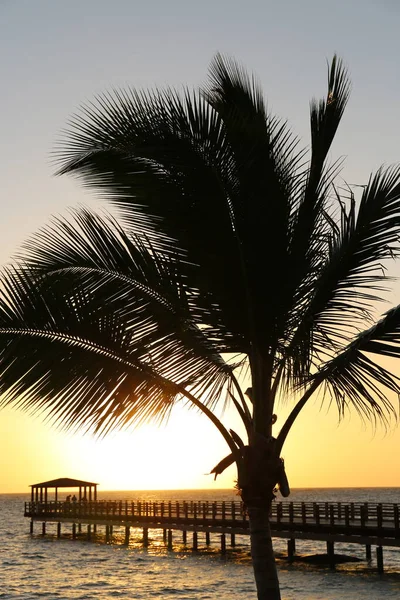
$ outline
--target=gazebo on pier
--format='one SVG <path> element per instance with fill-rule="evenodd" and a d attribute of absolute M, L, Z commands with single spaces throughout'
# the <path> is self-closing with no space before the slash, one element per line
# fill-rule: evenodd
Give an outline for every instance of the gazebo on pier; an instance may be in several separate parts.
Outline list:
<path fill-rule="evenodd" d="M 84 499 L 90 501 L 97 501 L 97 489 L 98 483 L 89 482 L 70 478 L 59 478 L 49 481 L 35 484 L 30 486 L 31 488 L 31 502 L 43 502 L 47 503 L 49 489 L 55 489 L 55 500 L 57 503 L 58 497 L 58 490 L 61 488 L 75 489 L 79 490 L 78 502 Z"/>

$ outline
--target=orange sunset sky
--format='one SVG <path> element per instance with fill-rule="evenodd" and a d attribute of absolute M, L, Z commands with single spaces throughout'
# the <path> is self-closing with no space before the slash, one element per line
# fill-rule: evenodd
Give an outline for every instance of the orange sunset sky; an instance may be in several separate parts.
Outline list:
<path fill-rule="evenodd" d="M 233 487 L 235 472 L 233 466 L 214 482 L 213 477 L 205 474 L 229 452 L 218 432 L 200 414 L 178 406 L 167 425 L 161 427 L 147 426 L 135 431 L 112 434 L 102 442 L 89 436 L 67 434 L 51 429 L 36 418 L 8 409 L 0 413 L 0 445 L 2 460 L 0 479 L 0 492 L 18 492 L 27 490 L 29 484 L 64 476 L 99 482 L 100 490 L 218 488 Z M 283 451 L 291 487 L 362 487 L 397 486 L 400 469 L 400 430 L 396 428 L 386 435 L 380 428 L 374 433 L 369 425 L 364 429 L 357 416 L 349 417 L 338 427 L 335 406 L 327 413 L 318 400 L 311 400 L 294 426 Z M 225 422 L 234 428 L 238 425 L 230 411 L 226 411 Z M 278 412 L 277 432 L 287 410 L 285 406 Z"/>

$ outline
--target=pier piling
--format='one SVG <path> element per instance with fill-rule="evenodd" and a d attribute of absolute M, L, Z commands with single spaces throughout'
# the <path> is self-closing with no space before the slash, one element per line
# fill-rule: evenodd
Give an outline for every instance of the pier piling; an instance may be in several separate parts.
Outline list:
<path fill-rule="evenodd" d="M 294 560 L 295 550 L 295 539 L 289 539 L 287 542 L 287 548 L 288 558 L 289 562 L 292 562 Z"/>
<path fill-rule="evenodd" d="M 131 527 L 127 526 L 125 528 L 125 539 L 124 541 L 125 545 L 129 545 L 130 533 L 130 528 Z"/>
<path fill-rule="evenodd" d="M 148 534 L 148 529 L 149 528 L 145 527 L 143 529 L 143 545 L 144 547 L 148 547 L 149 543 Z"/>
<path fill-rule="evenodd" d="M 327 541 L 327 551 L 329 562 L 329 564 L 331 568 L 335 568 L 335 561 L 334 546 L 334 542 L 330 541 Z"/>
<path fill-rule="evenodd" d="M 378 571 L 381 575 L 384 571 L 383 553 L 383 549 L 382 546 L 377 546 L 376 551 L 377 561 L 377 565 Z"/>

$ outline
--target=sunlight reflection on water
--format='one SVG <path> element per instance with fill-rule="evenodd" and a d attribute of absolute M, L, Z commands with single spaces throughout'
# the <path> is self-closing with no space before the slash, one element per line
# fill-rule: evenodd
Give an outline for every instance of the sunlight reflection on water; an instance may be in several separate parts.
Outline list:
<path fill-rule="evenodd" d="M 73 541 L 68 534 L 57 541 L 55 523 L 48 526 L 49 535 L 44 538 L 38 535 L 30 537 L 28 533 L 28 519 L 23 518 L 23 502 L 29 498 L 19 495 L 0 495 L 1 512 L 0 533 L 2 544 L 0 578 L 0 599 L 13 600 L 32 600 L 36 598 L 71 600 L 99 599 L 109 600 L 113 598 L 203 600 L 254 599 L 255 591 L 246 537 L 237 538 L 238 547 L 224 558 L 218 552 L 219 541 L 216 535 L 209 550 L 205 551 L 204 541 L 199 534 L 199 553 L 194 553 L 183 546 L 181 533 L 174 532 L 174 551 L 168 551 L 163 543 L 161 531 L 150 531 L 151 544 L 147 550 L 141 546 L 141 530 L 133 530 L 129 547 L 123 546 L 124 536 L 122 530 L 114 529 L 112 544 L 106 544 L 102 533 L 89 542 L 82 539 Z M 297 563 L 290 566 L 284 558 L 278 560 L 283 600 L 362 600 L 366 597 L 386 600 L 400 598 L 400 551 L 385 549 L 385 567 L 388 571 L 382 578 L 375 572 L 375 559 L 370 566 L 364 561 L 339 565 L 334 573 L 328 569 Z M 398 501 L 399 490 L 295 490 L 291 498 L 297 500 Z M 100 497 L 111 499 L 144 500 L 236 500 L 229 491 L 204 491 L 154 492 L 105 492 Z M 298 553 L 306 554 L 326 551 L 324 544 L 307 541 L 297 542 Z M 337 551 L 364 559 L 364 547 L 355 545 L 343 545 Z M 286 541 L 276 540 L 275 545 L 278 555 L 285 555 Z M 71 530 L 64 526 L 64 534 Z"/>

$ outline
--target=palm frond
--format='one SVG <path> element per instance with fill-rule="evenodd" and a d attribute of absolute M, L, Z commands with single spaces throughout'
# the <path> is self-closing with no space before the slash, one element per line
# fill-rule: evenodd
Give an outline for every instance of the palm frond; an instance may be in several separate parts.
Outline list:
<path fill-rule="evenodd" d="M 122 287 L 105 296 L 103 284 L 89 285 L 80 278 L 54 277 L 47 279 L 33 271 L 19 269 L 6 272 L 2 280 L 2 292 L 0 300 L 0 391 L 4 394 L 2 402 L 13 402 L 36 411 L 47 407 L 50 414 L 66 427 L 86 425 L 104 433 L 108 430 L 150 418 L 163 418 L 171 407 L 174 399 L 184 389 L 205 394 L 204 403 L 212 406 L 218 399 L 229 377 L 230 369 L 216 353 L 200 352 L 188 344 L 188 337 L 180 336 L 173 325 L 168 329 L 165 325 L 168 321 L 164 314 L 164 328 L 158 327 L 156 310 L 149 310 L 148 293 L 143 301 L 140 288 L 127 299 L 123 308 L 120 294 Z M 201 338 L 200 332 L 195 342 L 200 346 Z M 203 338 L 203 351 L 208 346 Z"/>
<path fill-rule="evenodd" d="M 151 318 L 157 321 L 157 336 L 162 330 L 163 322 L 166 333 L 173 330 L 186 346 L 224 368 L 225 362 L 219 354 L 225 350 L 225 343 L 230 347 L 229 334 L 225 342 L 222 328 L 216 331 L 210 326 L 206 327 L 209 315 L 200 308 L 197 302 L 198 292 L 188 287 L 186 271 L 195 269 L 194 265 L 189 265 L 177 255 L 163 253 L 154 249 L 147 237 L 126 233 L 111 216 L 101 217 L 87 209 L 71 210 L 72 219 L 58 218 L 50 225 L 43 228 L 26 242 L 18 258 L 39 276 L 57 280 L 59 287 L 64 278 L 68 286 L 74 280 L 85 286 L 86 293 L 92 293 L 92 303 L 98 297 L 99 306 L 109 304 L 113 311 L 120 311 L 127 327 L 131 328 L 130 318 L 137 328 L 136 311 L 140 308 L 142 321 L 149 324 Z M 139 327 L 136 334 L 145 336 L 142 343 L 147 344 L 146 329 Z M 214 308 L 212 316 L 218 312 Z M 151 326 L 146 327 L 151 333 Z"/>
<path fill-rule="evenodd" d="M 312 102 L 310 111 L 311 139 L 311 157 L 310 164 L 304 172 L 303 180 L 297 187 L 297 194 L 293 200 L 293 208 L 290 227 L 291 232 L 289 245 L 290 263 L 288 279 L 290 283 L 289 295 L 292 299 L 291 311 L 295 310 L 310 290 L 310 275 L 323 263 L 329 248 L 330 229 L 326 217 L 329 210 L 331 188 L 340 167 L 340 162 L 330 167 L 326 167 L 326 159 L 344 112 L 349 97 L 350 85 L 346 69 L 341 60 L 335 56 L 328 68 L 328 87 L 326 99 Z"/>
<path fill-rule="evenodd" d="M 400 391 L 400 378 L 387 368 L 375 361 L 383 357 L 400 358 L 400 305 L 387 312 L 383 318 L 374 326 L 358 335 L 341 353 L 323 366 L 319 373 L 315 375 L 315 379 L 321 381 L 336 400 L 340 414 L 343 414 L 348 404 L 355 408 L 358 413 L 368 419 L 379 419 L 387 422 L 387 415 L 395 414 L 396 410 L 391 401 L 387 396 L 387 389 L 399 395 Z"/>
<path fill-rule="evenodd" d="M 186 92 L 183 97 L 172 90 L 145 95 L 130 89 L 98 98 L 95 104 L 87 107 L 71 122 L 65 146 L 57 157 L 61 165 L 60 173 L 78 174 L 88 185 L 98 188 L 113 202 L 125 208 L 124 217 L 136 228 L 150 237 L 155 248 L 160 243 L 169 248 L 173 239 L 178 248 L 184 248 L 190 263 L 201 266 L 192 285 L 202 290 L 203 303 L 209 307 L 216 304 L 221 307 L 226 325 L 236 339 L 234 351 L 243 348 L 247 325 L 242 316 L 246 314 L 245 287 L 236 266 L 239 260 L 239 250 L 234 232 L 229 200 L 232 186 L 232 154 L 223 132 L 219 116 L 199 94 Z M 229 299 L 234 296 L 236 301 L 234 307 Z M 219 275 L 224 271 L 224 279 Z"/>
<path fill-rule="evenodd" d="M 77 293 L 67 301 L 54 291 L 37 289 L 36 281 L 26 273 L 9 271 L 2 281 L 3 287 L 0 311 L 0 367 L 1 371 L 0 384 L 3 405 L 12 402 L 17 406 L 36 412 L 45 409 L 51 419 L 55 417 L 64 428 L 83 427 L 105 433 L 111 424 L 117 428 L 125 425 L 132 419 L 160 418 L 169 412 L 176 393 L 172 386 L 158 380 L 150 365 L 143 364 L 143 369 L 139 359 L 132 361 L 129 351 L 129 334 L 115 321 L 116 317 L 109 314 L 83 315 L 81 311 L 89 303 Z"/>
<path fill-rule="evenodd" d="M 288 362 L 287 378 L 293 377 L 298 382 L 309 373 L 311 363 L 320 360 L 315 358 L 320 354 L 327 356 L 334 354 L 354 336 L 366 322 L 372 322 L 372 310 L 377 301 L 382 300 L 381 293 L 387 278 L 384 268 L 385 262 L 399 255 L 400 223 L 400 167 L 381 169 L 371 178 L 362 195 L 357 214 L 353 195 L 348 209 L 340 198 L 341 218 L 339 223 L 331 222 L 331 233 L 328 256 L 310 281 L 310 288 L 312 292 L 304 306 L 300 323 L 295 329 L 285 352 Z"/>
<path fill-rule="evenodd" d="M 314 99 L 311 103 L 310 112 L 312 154 L 311 158 L 310 177 L 309 185 L 315 188 L 319 181 L 325 160 L 334 138 L 343 115 L 349 98 L 350 86 L 347 70 L 342 61 L 335 54 L 330 65 L 328 65 L 328 90 L 326 98 L 318 102 Z M 311 178 L 315 178 L 312 184 Z"/>
<path fill-rule="evenodd" d="M 210 472 L 210 474 L 214 474 L 214 480 L 216 480 L 218 476 L 218 475 L 222 474 L 225 470 L 235 462 L 235 454 L 231 453 L 219 462 Z"/>
<path fill-rule="evenodd" d="M 250 77 L 244 69 L 233 60 L 217 54 L 210 68 L 210 81 L 204 92 L 205 97 L 221 118 L 223 128 L 235 159 L 235 177 L 237 184 L 230 198 L 235 229 L 241 252 L 241 262 L 238 266 L 244 273 L 243 279 L 247 287 L 248 308 L 253 330 L 252 335 L 258 346 L 271 346 L 278 330 L 284 325 L 279 320 L 284 314 L 282 307 L 292 301 L 287 296 L 286 274 L 288 267 L 288 253 L 293 190 L 297 183 L 297 170 L 304 153 L 297 150 L 298 141 L 291 133 L 286 124 L 268 114 L 263 99 L 263 94 L 254 77 Z M 266 259 L 273 255 L 276 260 L 268 260 L 268 268 L 263 276 L 261 275 Z"/>
<path fill-rule="evenodd" d="M 386 313 L 380 321 L 370 328 L 361 333 L 340 353 L 321 367 L 318 372 L 309 378 L 309 384 L 308 388 L 290 413 L 277 438 L 276 449 L 280 452 L 290 430 L 296 419 L 312 395 L 322 388 L 324 397 L 336 401 L 340 419 L 347 410 L 354 409 L 363 420 L 368 420 L 374 424 L 381 423 L 387 427 L 391 417 L 399 418 L 399 407 L 394 404 L 393 394 L 400 395 L 400 379 L 391 369 L 383 365 L 382 358 L 400 358 L 400 304 Z M 388 390 L 392 397 L 387 396 Z"/>

